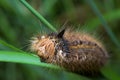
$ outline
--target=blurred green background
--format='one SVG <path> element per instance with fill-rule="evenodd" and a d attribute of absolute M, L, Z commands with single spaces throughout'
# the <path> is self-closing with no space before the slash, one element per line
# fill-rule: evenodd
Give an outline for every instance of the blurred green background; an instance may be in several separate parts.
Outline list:
<path fill-rule="evenodd" d="M 106 68 L 105 71 L 106 69 L 105 75 L 109 76 L 111 80 L 118 80 L 117 75 L 120 75 L 120 26 L 119 28 L 120 22 L 120 0 L 26 0 L 29 4 L 43 16 L 44 16 L 46 20 L 50 22 L 58 31 L 61 29 L 65 22 L 67 22 L 68 23 L 64 26 L 71 26 L 75 28 L 79 27 L 87 32 L 88 32 L 92 33 L 96 35 L 96 37 L 100 38 L 106 47 L 110 56 L 110 60 L 109 67 L 110 69 Z M 9 47 L 1 43 L 3 41 L 16 47 L 17 48 L 27 52 L 29 52 L 28 48 L 30 43 L 29 42 L 30 38 L 34 35 L 38 33 L 46 33 L 53 32 L 43 24 L 32 14 L 31 13 L 19 0 L 0 0 L 0 41 L 0 50 L 3 51 L 13 51 Z M 84 80 L 91 80 L 89 79 L 83 79 L 77 75 L 76 74 L 68 73 L 64 71 L 54 70 L 43 68 L 39 66 L 30 65 L 24 64 L 20 64 L 0 62 L 0 80 L 57 80 L 71 80 L 75 78 L 77 79 Z"/>

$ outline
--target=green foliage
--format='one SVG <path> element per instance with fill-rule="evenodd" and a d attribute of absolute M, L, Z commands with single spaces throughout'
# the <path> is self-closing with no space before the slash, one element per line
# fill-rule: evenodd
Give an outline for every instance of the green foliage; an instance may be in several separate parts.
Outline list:
<path fill-rule="evenodd" d="M 102 1 L 96 0 L 49 0 L 51 1 L 45 0 L 27 0 L 28 2 L 24 0 L 0 0 L 0 53 L 0 80 L 53 80 L 74 80 L 72 79 L 81 80 L 94 80 L 91 78 L 87 78 L 83 76 L 79 75 L 69 72 L 67 72 L 59 67 L 54 65 L 40 62 L 40 61 L 39 57 L 34 54 L 33 54 L 28 50 L 29 44 L 29 40 L 34 34 L 41 33 L 41 34 L 46 33 L 53 32 L 51 31 L 57 32 L 57 30 L 62 29 L 60 28 L 62 27 L 57 25 L 63 24 L 66 20 L 69 22 L 66 26 L 73 25 L 77 24 L 78 25 L 84 26 L 88 32 L 92 32 L 97 35 L 102 36 L 102 40 L 104 38 L 105 45 L 107 46 L 108 52 L 112 52 L 110 54 L 110 61 L 101 71 L 105 78 L 110 80 L 120 80 L 120 68 L 119 70 L 120 64 L 119 66 L 120 60 L 120 38 L 119 34 L 120 34 L 119 28 L 120 10 L 119 0 L 104 0 Z M 97 78 L 95 80 L 101 79 L 102 78 Z M 51 25 L 53 23 L 54 27 Z M 33 14 L 30 13 L 32 12 Z"/>

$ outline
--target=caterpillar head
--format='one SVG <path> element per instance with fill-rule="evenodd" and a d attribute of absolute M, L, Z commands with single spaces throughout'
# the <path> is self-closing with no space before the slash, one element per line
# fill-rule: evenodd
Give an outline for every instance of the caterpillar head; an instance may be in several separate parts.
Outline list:
<path fill-rule="evenodd" d="M 46 59 L 48 63 L 51 59 L 52 59 L 55 54 L 57 44 L 61 43 L 62 41 L 65 30 L 66 29 L 63 30 L 57 34 L 58 33 L 51 33 L 47 35 L 42 36 L 38 35 L 37 37 L 33 37 L 31 41 L 31 48 L 30 46 L 31 51 L 36 52 L 39 57 L 40 57 L 42 61 L 46 61 Z"/>

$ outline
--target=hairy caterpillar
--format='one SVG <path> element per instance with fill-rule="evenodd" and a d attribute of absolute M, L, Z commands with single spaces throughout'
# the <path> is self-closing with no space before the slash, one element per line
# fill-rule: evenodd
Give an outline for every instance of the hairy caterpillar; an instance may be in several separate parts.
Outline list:
<path fill-rule="evenodd" d="M 43 35 L 43 36 L 38 35 L 35 37 L 33 37 L 33 40 L 31 42 L 31 48 L 30 48 L 34 53 L 35 51 L 40 58 L 41 58 L 41 61 L 48 63 L 53 63 L 51 64 L 59 65 L 59 66 L 64 68 L 69 71 L 76 73 L 78 73 L 86 75 L 97 75 L 95 74 L 99 73 L 100 69 L 104 66 L 108 59 L 108 54 L 107 52 L 101 43 L 94 38 L 90 35 L 85 33 L 81 33 L 73 31 L 67 30 L 66 31 L 65 29 L 58 33 L 51 33 L 47 35 Z"/>

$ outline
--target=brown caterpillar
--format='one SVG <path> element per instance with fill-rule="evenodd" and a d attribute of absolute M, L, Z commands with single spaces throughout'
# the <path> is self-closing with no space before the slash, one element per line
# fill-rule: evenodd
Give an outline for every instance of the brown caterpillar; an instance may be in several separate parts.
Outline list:
<path fill-rule="evenodd" d="M 34 53 L 35 51 L 39 57 L 40 57 L 41 61 L 48 63 L 53 63 L 51 64 L 59 65 L 59 66 L 64 68 L 69 71 L 76 73 L 78 73 L 86 75 L 97 75 L 95 74 L 99 73 L 100 69 L 104 66 L 108 59 L 108 54 L 106 50 L 104 49 L 103 45 L 90 35 L 85 33 L 81 33 L 68 30 L 63 29 L 60 33 L 53 33 L 43 36 L 37 35 L 39 36 L 33 37 L 33 40 L 31 42 L 31 49 Z"/>

